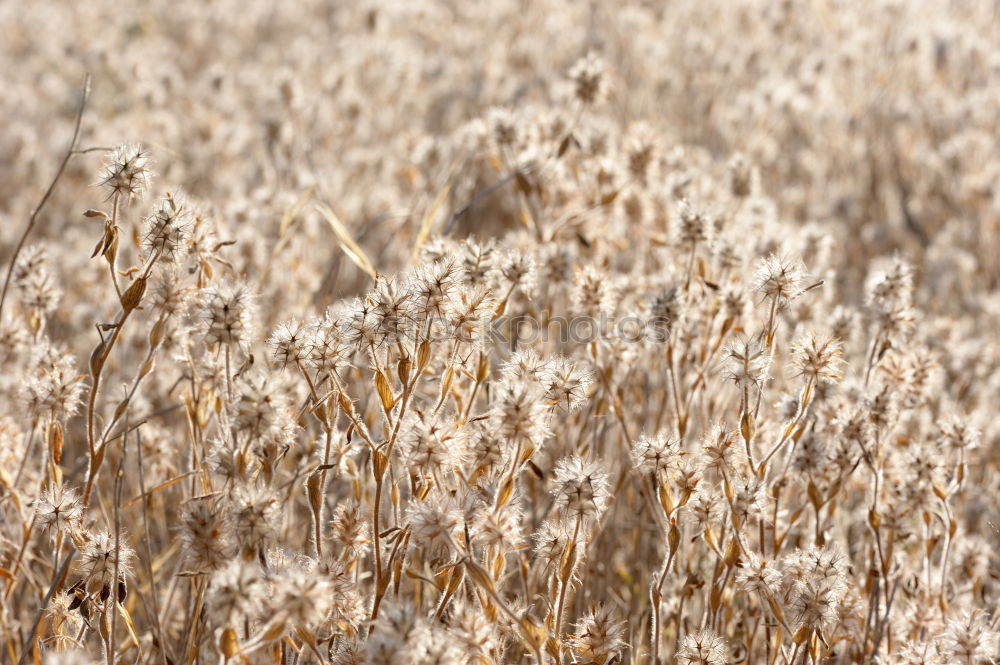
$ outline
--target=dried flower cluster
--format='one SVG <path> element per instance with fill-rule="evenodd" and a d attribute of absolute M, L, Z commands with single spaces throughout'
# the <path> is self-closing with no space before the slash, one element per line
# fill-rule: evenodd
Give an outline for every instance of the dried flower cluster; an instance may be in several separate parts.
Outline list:
<path fill-rule="evenodd" d="M 0 7 L 0 59 L 12 73 L 0 136 L 0 263 L 5 271 L 0 324 L 0 663 L 434 665 L 986 664 L 1000 660 L 1000 503 L 1000 420 L 993 415 L 1000 388 L 1000 196 L 1000 26 L 991 3 L 774 3 L 757 0 L 657 3 L 375 3 L 151 2 L 128 8 L 102 0 L 30 10 Z M 91 71 L 70 147 L 58 168 L 73 75 Z"/>

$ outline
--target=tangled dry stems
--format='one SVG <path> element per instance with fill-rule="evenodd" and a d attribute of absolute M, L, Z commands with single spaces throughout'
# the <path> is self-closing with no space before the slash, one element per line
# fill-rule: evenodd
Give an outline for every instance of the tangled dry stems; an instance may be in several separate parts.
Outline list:
<path fill-rule="evenodd" d="M 134 15 L 101 6 L 52 9 L 52 31 L 97 24 L 105 38 L 78 60 L 94 73 L 95 95 L 78 97 L 72 141 L 54 147 L 37 124 L 73 86 L 61 78 L 23 95 L 5 132 L 4 259 L 9 266 L 0 307 L 3 409 L 0 418 L 0 651 L 9 663 L 591 663 L 988 663 L 997 659 L 997 419 L 997 223 L 997 11 L 983 3 L 919 8 L 899 3 L 745 3 L 678 3 L 667 10 L 558 3 L 331 7 L 316 1 L 275 16 L 265 3 L 185 5 L 175 15 L 156 2 Z M 44 75 L 59 52 L 30 33 L 40 15 L 6 12 L 4 58 Z M 205 40 L 213 6 L 234 34 Z M 249 41 L 260 41 L 259 57 L 243 60 Z M 510 56 L 490 40 L 520 45 Z M 121 73 L 148 64 L 135 82 Z"/>

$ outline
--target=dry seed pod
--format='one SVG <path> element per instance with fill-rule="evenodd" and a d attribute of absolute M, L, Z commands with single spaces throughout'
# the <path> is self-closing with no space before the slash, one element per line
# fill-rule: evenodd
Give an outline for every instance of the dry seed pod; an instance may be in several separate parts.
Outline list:
<path fill-rule="evenodd" d="M 147 277 L 141 276 L 121 295 L 121 304 L 123 309 L 126 313 L 130 312 L 138 307 L 145 293 L 147 282 Z"/>

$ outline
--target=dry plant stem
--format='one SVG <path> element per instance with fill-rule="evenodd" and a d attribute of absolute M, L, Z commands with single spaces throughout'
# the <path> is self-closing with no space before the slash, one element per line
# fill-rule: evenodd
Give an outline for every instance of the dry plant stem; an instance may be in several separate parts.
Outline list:
<path fill-rule="evenodd" d="M 120 337 L 125 323 L 137 304 L 130 305 L 123 302 L 121 311 L 109 339 L 103 339 L 92 354 L 90 367 L 92 381 L 87 404 L 88 465 L 87 478 L 82 500 L 83 506 L 88 506 L 94 483 L 102 461 L 106 443 L 96 441 L 95 421 L 96 417 L 97 397 L 104 369 L 111 352 Z M 158 253 L 149 258 L 138 279 L 146 280 L 159 257 Z"/>
<path fill-rule="evenodd" d="M 574 552 L 574 561 L 568 575 L 563 580 L 563 575 L 560 574 L 558 598 L 554 620 L 554 632 L 558 647 L 556 662 L 560 663 L 562 659 L 563 640 L 562 631 L 562 623 L 565 611 L 565 603 L 569 588 L 571 584 L 576 565 L 576 555 Z M 573 548 L 577 547 L 581 526 L 581 518 L 577 517 L 572 538 Z"/>
<path fill-rule="evenodd" d="M 374 623 L 377 618 L 382 598 L 388 588 L 388 582 L 387 577 L 390 573 L 387 567 L 383 569 L 380 539 L 380 515 L 385 472 L 391 462 L 391 456 L 399 431 L 401 423 L 405 415 L 413 388 L 419 379 L 421 370 L 418 368 L 408 385 L 404 385 L 401 406 L 390 437 L 386 445 L 386 453 L 382 453 L 376 448 L 372 449 L 373 474 L 375 481 L 375 493 L 372 511 L 372 533 L 374 544 L 375 580 L 374 598 L 371 612 L 369 634 L 374 628 Z M 376 463 L 376 455 L 382 455 L 385 461 L 380 464 Z"/>
<path fill-rule="evenodd" d="M 105 364 L 110 353 L 119 337 L 123 325 L 130 314 L 129 310 L 123 309 L 108 340 L 103 340 L 95 352 L 97 359 L 92 376 L 92 382 L 87 405 L 88 466 L 87 471 L 87 478 L 82 500 L 84 506 L 89 505 L 90 497 L 99 464 L 98 454 L 103 452 L 96 439 L 96 417 L 97 397 Z"/>
<path fill-rule="evenodd" d="M 115 665 L 116 650 L 115 645 L 115 638 L 117 626 L 119 598 L 120 568 L 121 536 L 120 511 L 123 476 L 122 471 L 127 454 L 126 441 L 123 437 L 122 454 L 115 473 L 114 492 L 114 545 L 116 554 L 114 566 L 113 582 L 105 604 L 105 612 L 111 611 L 110 629 L 107 639 L 107 648 L 106 652 L 108 665 Z M 128 426 L 128 406 L 125 410 L 125 425 Z M 143 660 L 141 650 L 140 646 L 140 660 Z"/>
<path fill-rule="evenodd" d="M 650 593 L 652 610 L 652 628 L 651 645 L 652 661 L 653 665 L 659 665 L 660 661 L 661 631 L 662 589 L 673 561 L 676 550 L 668 545 L 668 549 L 661 568 L 656 578 L 656 582 Z"/>
<path fill-rule="evenodd" d="M 117 267 L 117 249 L 115 249 L 107 259 L 109 267 L 109 273 L 118 298 L 121 299 L 122 292 L 118 282 Z M 111 225 L 117 234 L 117 226 L 120 201 L 120 194 L 116 192 L 113 197 L 112 208 Z"/>
<path fill-rule="evenodd" d="M 32 536 L 37 519 L 37 515 L 32 515 L 31 519 L 24 531 L 20 548 L 11 571 L 11 577 L 8 581 L 7 587 L 4 596 L 4 600 L 7 600 L 14 588 L 16 579 Z"/>
<path fill-rule="evenodd" d="M 185 662 L 191 663 L 196 660 L 196 653 L 192 653 L 196 648 L 196 642 L 198 635 L 207 580 L 203 575 L 195 579 L 196 589 L 194 603 L 190 617 L 190 621 L 185 631 L 185 635 L 181 655 Z"/>
<path fill-rule="evenodd" d="M 673 398 L 675 421 L 678 436 L 683 440 L 686 428 L 686 417 L 682 410 L 683 406 L 678 388 L 678 383 L 674 366 L 674 350 L 672 342 L 667 342 L 666 358 L 667 370 Z"/>
<path fill-rule="evenodd" d="M 76 145 L 79 138 L 83 114 L 89 97 L 91 80 L 90 73 L 85 75 L 81 90 L 80 101 L 75 121 L 73 134 L 67 151 L 57 170 L 56 174 L 39 202 L 32 211 L 26 226 L 9 261 L 3 287 L 0 293 L 0 320 L 2 320 L 2 315 L 13 271 L 17 260 L 28 238 L 35 226 L 40 213 L 50 198 L 68 163 L 75 152 Z"/>
<path fill-rule="evenodd" d="M 775 317 L 776 317 L 778 301 L 780 294 L 772 295 L 767 325 L 765 329 L 765 336 L 766 346 L 768 350 L 772 349 L 775 333 Z"/>
<path fill-rule="evenodd" d="M 768 462 L 773 457 L 795 432 L 799 427 L 807 412 L 812 402 L 811 398 L 813 387 L 813 379 L 810 377 L 803 388 L 799 406 L 797 413 L 790 424 L 787 425 L 780 439 L 767 454 L 763 459 L 757 469 L 758 476 L 762 476 L 766 470 Z"/>
<path fill-rule="evenodd" d="M 156 344 L 149 347 L 140 367 L 139 371 L 133 379 L 131 384 L 125 392 L 121 404 L 126 405 L 121 414 L 114 414 L 105 427 L 100 440 L 100 446 L 103 446 L 113 440 L 110 436 L 111 430 L 117 422 L 121 419 L 123 415 L 128 413 L 128 407 L 131 403 L 142 381 L 148 374 L 143 372 L 143 368 L 151 364 L 155 354 L 160 346 L 159 341 Z M 124 427 L 123 437 L 133 429 L 126 420 Z"/>
<path fill-rule="evenodd" d="M 156 581 L 152 566 L 153 559 L 150 544 L 149 520 L 148 516 L 149 508 L 149 497 L 145 488 L 145 473 L 143 463 L 143 459 L 141 429 L 137 427 L 135 439 L 137 464 L 137 471 L 142 501 L 143 529 L 146 556 L 144 561 L 148 578 L 152 609 L 153 625 L 160 648 L 159 649 L 162 665 L 167 665 L 168 657 L 164 640 L 158 605 L 159 601 L 156 589 Z"/>
<path fill-rule="evenodd" d="M 68 572 L 70 564 L 76 553 L 76 548 L 71 548 L 64 559 L 62 565 L 56 573 L 44 598 L 37 612 L 35 620 L 28 633 L 23 640 L 20 654 L 17 665 L 24 665 L 27 661 L 28 656 L 31 651 L 31 645 L 35 638 L 39 625 L 50 602 L 57 588 Z"/>

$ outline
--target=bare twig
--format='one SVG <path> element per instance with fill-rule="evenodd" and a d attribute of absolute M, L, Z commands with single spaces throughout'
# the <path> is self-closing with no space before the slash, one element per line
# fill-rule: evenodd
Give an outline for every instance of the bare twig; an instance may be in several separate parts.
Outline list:
<path fill-rule="evenodd" d="M 80 101 L 71 141 L 66 153 L 53 179 L 38 204 L 34 209 L 9 261 L 3 287 L 0 293 L 0 317 L 2 314 L 12 274 L 17 260 L 29 236 L 35 227 L 39 214 L 51 196 L 71 157 L 77 153 L 76 146 L 79 136 L 84 111 L 90 92 L 91 78 L 89 72 L 85 77 L 82 87 Z"/>

